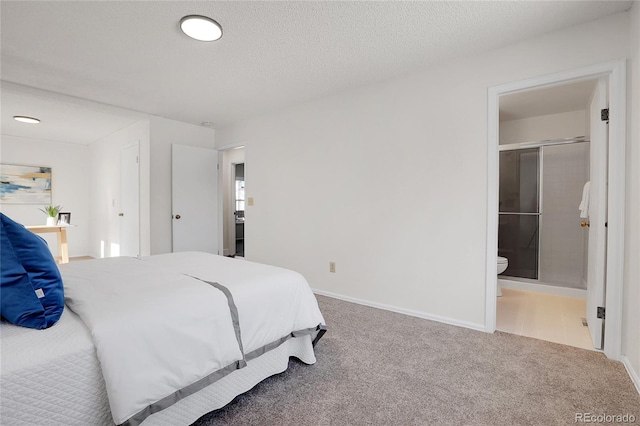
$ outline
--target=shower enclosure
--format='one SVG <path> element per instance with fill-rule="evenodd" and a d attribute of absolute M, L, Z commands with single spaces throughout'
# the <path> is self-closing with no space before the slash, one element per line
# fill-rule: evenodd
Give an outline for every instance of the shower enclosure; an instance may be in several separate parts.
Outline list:
<path fill-rule="evenodd" d="M 583 137 L 578 138 L 517 144 L 501 145 L 499 161 L 499 212 L 498 255 L 508 258 L 509 266 L 502 276 L 560 286 L 579 288 L 586 288 L 586 264 L 587 232 L 581 228 L 578 207 L 581 199 L 583 186 L 589 178 L 589 143 Z"/>

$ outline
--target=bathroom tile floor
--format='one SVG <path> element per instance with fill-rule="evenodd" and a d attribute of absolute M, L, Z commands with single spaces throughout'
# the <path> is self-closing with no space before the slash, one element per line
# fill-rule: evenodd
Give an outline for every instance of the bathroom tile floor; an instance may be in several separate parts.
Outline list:
<path fill-rule="evenodd" d="M 498 298 L 497 305 L 497 317 L 496 328 L 500 331 L 539 339 L 581 348 L 594 350 L 588 327 L 582 325 L 582 318 L 586 317 L 586 300 L 578 298 L 502 288 L 503 296 Z"/>

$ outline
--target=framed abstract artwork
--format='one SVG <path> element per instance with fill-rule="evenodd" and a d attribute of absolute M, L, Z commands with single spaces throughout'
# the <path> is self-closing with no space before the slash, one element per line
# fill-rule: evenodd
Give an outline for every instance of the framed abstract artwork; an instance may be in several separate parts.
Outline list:
<path fill-rule="evenodd" d="M 47 167 L 7 164 L 0 164 L 0 202 L 7 204 L 29 204 L 50 205 L 52 202 L 51 183 L 52 171 L 51 167 Z"/>

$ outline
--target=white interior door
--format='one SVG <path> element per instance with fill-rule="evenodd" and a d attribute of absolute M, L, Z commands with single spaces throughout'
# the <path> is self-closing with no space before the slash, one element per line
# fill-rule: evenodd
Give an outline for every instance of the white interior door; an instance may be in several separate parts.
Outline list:
<path fill-rule="evenodd" d="M 140 253 L 140 227 L 139 184 L 139 149 L 138 144 L 123 147 L 121 152 L 120 183 L 120 256 L 138 256 Z"/>
<path fill-rule="evenodd" d="M 217 150 L 172 144 L 172 251 L 201 251 L 218 254 L 218 154 Z"/>
<path fill-rule="evenodd" d="M 590 104 L 590 126 L 591 132 L 590 141 L 590 187 L 588 256 L 587 297 L 587 317 L 588 325 L 595 348 L 602 349 L 604 341 L 603 330 L 603 320 L 597 317 L 597 308 L 605 306 L 605 288 L 606 242 L 607 234 L 606 230 L 607 214 L 607 164 L 608 142 L 608 126 L 606 122 L 601 120 L 601 110 L 607 108 L 608 101 L 606 79 L 599 79 Z"/>

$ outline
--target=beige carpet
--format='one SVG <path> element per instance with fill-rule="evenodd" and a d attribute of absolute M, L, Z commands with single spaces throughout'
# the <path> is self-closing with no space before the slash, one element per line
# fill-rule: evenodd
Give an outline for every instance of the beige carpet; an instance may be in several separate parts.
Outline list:
<path fill-rule="evenodd" d="M 640 422 L 640 397 L 621 363 L 609 360 L 600 353 L 499 332 L 488 334 L 318 296 L 329 330 L 316 347 L 318 362 L 310 367 L 292 359 L 288 371 L 266 380 L 222 409 L 205 415 L 194 424 L 198 426 L 223 425 L 573 425 L 577 413 L 618 415 L 631 414 Z"/>

